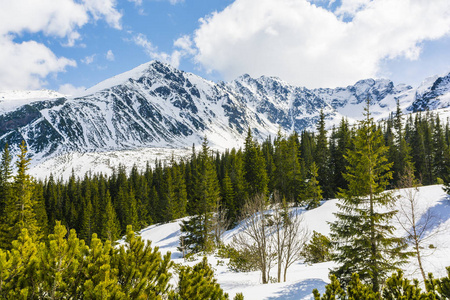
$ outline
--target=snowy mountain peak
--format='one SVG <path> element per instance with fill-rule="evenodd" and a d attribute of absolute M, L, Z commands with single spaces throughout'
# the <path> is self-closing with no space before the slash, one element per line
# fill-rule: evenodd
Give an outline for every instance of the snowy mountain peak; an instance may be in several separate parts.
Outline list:
<path fill-rule="evenodd" d="M 161 74 L 165 75 L 179 71 L 168 64 L 163 63 L 158 61 L 149 61 L 151 62 L 144 63 L 133 69 L 117 75 L 103 81 L 86 90 L 84 93 L 80 94 L 80 96 L 87 96 L 101 91 L 106 90 L 119 85 L 125 84 L 130 81 L 137 81 L 143 78 L 152 77 Z"/>
<path fill-rule="evenodd" d="M 415 95 L 415 100 L 410 109 L 414 111 L 423 111 L 428 109 L 433 110 L 439 108 L 450 107 L 450 73 L 442 76 L 435 76 L 425 79 L 417 89 Z"/>

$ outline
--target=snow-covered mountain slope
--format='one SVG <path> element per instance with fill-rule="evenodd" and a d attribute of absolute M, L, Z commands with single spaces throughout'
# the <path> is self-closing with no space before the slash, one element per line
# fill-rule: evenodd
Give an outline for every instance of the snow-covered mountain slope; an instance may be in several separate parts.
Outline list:
<path fill-rule="evenodd" d="M 219 258 L 213 255 L 208 255 L 208 260 L 215 269 L 215 273 L 219 283 L 224 290 L 230 294 L 231 298 L 238 292 L 242 292 L 246 300 L 281 299 L 313 299 L 312 291 L 315 287 L 323 294 L 325 285 L 329 282 L 328 275 L 329 269 L 335 267 L 334 263 L 330 262 L 307 265 L 301 261 L 294 263 L 288 270 L 286 283 L 261 284 L 260 272 L 237 273 L 228 270 L 226 264 L 228 260 Z M 433 273 L 437 277 L 446 276 L 445 267 L 450 266 L 450 205 L 450 198 L 443 190 L 441 185 L 420 187 L 416 196 L 419 204 L 417 218 L 418 222 L 423 222 L 428 213 L 433 216 L 432 222 L 425 234 L 424 245 L 422 251 L 424 271 Z M 179 225 L 181 220 L 169 223 L 154 225 L 142 230 L 140 234 L 144 239 L 152 241 L 152 246 L 158 246 L 163 253 L 171 252 L 172 259 L 177 263 L 188 264 L 192 265 L 200 261 L 203 257 L 198 257 L 195 261 L 185 262 L 178 250 L 180 234 Z M 326 235 L 330 233 L 329 223 L 335 219 L 333 213 L 337 212 L 337 200 L 330 200 L 323 203 L 320 207 L 307 211 L 297 207 L 304 214 L 304 223 L 310 232 L 316 231 Z M 421 279 L 416 257 L 412 257 L 403 268 L 406 277 Z M 225 232 L 223 241 L 228 244 L 235 235 L 239 234 L 239 227 Z M 405 232 L 398 223 L 394 223 L 397 229 L 395 236 L 405 236 Z M 394 196 L 406 195 L 408 189 L 395 191 Z M 400 198 L 397 202 L 397 210 L 402 207 L 404 199 Z M 276 265 L 271 272 L 276 276 Z"/>
<path fill-rule="evenodd" d="M 65 95 L 51 90 L 41 89 L 43 90 L 8 90 L 0 91 L 0 114 L 14 110 L 21 106 L 37 101 L 41 100 L 45 100 L 58 98 L 65 97 Z"/>
<path fill-rule="evenodd" d="M 432 110 L 439 108 L 445 108 L 450 106 L 450 74 L 440 77 L 437 76 L 426 79 L 417 89 L 415 93 L 415 100 L 411 106 L 411 110 L 415 111 L 419 111 Z"/>
<path fill-rule="evenodd" d="M 67 181 L 73 173 L 77 176 L 81 177 L 88 173 L 96 174 L 100 173 L 109 176 L 120 167 L 124 167 L 128 174 L 135 165 L 139 171 L 145 171 L 147 163 L 154 169 L 156 161 L 160 162 L 164 165 L 170 163 L 172 158 L 176 161 L 183 159 L 187 159 L 191 154 L 193 150 L 186 148 L 174 149 L 164 148 L 145 148 L 141 149 L 116 151 L 100 152 L 72 152 L 63 154 L 46 160 L 40 163 L 32 165 L 28 173 L 35 178 L 43 180 L 51 174 L 57 178 L 61 178 Z"/>
<path fill-rule="evenodd" d="M 372 104 L 372 112 L 376 118 L 385 118 L 395 109 L 397 99 L 405 112 L 446 107 L 450 104 L 450 75 L 428 79 L 417 89 L 403 85 L 394 85 L 391 81 L 383 79 L 378 80 L 370 79 L 358 81 L 355 85 L 332 89 L 309 89 L 291 85 L 277 78 L 263 76 L 257 79 L 244 75 L 229 83 L 214 83 L 193 74 L 184 72 L 162 63 L 153 61 L 104 81 L 85 91 L 84 96 L 68 97 L 50 91 L 4 93 L 0 95 L 0 147 L 7 142 L 15 149 L 25 139 L 34 164 L 42 162 L 50 158 L 73 152 L 105 152 L 131 150 L 153 147 L 182 148 L 201 143 L 202 138 L 207 136 L 211 146 L 218 149 L 224 149 L 242 145 L 248 128 L 252 129 L 256 137 L 261 139 L 276 134 L 279 129 L 286 132 L 314 129 L 320 110 L 326 112 L 328 125 L 337 124 L 344 115 L 351 122 L 361 118 L 365 100 L 370 97 Z"/>

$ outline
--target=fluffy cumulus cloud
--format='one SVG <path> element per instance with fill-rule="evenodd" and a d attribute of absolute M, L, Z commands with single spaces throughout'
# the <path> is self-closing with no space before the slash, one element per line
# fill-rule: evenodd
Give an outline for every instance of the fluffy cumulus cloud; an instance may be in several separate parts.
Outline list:
<path fill-rule="evenodd" d="M 122 14 L 116 10 L 115 5 L 116 7 L 116 0 L 83 0 L 83 5 L 86 11 L 92 15 L 95 20 L 103 19 L 112 27 L 117 29 L 121 29 L 121 20 Z"/>
<path fill-rule="evenodd" d="M 48 75 L 62 72 L 68 67 L 76 67 L 75 60 L 57 56 L 45 45 L 36 41 L 18 41 L 18 37 L 25 33 L 40 33 L 44 35 L 62 39 L 61 45 L 72 47 L 80 37 L 78 30 L 91 20 L 103 19 L 112 27 L 120 29 L 121 14 L 115 8 L 115 0 L 85 0 L 81 1 L 69 0 L 38 0 L 16 0 L 12 1 L 0 0 L 0 53 L 0 89 L 26 88 L 31 89 L 39 88 L 45 85 L 45 79 Z"/>
<path fill-rule="evenodd" d="M 376 76 L 379 72 L 381 63 L 384 59 L 399 58 L 417 59 L 421 52 L 422 41 L 437 39 L 450 34 L 450 1 L 446 0 L 425 1 L 421 0 L 342 0 L 340 6 L 334 12 L 316 5 L 314 1 L 300 0 L 235 0 L 230 6 L 201 20 L 200 26 L 192 36 L 196 50 L 195 59 L 207 70 L 219 71 L 228 81 L 246 72 L 253 76 L 266 75 L 278 76 L 292 83 L 312 87 L 327 87 L 340 86 L 354 83 L 358 79 Z"/>
<path fill-rule="evenodd" d="M 48 74 L 58 72 L 64 71 L 67 66 L 76 66 L 75 61 L 63 57 L 61 58 L 56 57 L 52 51 L 43 45 L 33 41 L 18 43 L 13 42 L 9 37 L 0 37 L 0 88 L 7 89 L 37 89 L 42 87 L 45 83 L 45 78 Z"/>

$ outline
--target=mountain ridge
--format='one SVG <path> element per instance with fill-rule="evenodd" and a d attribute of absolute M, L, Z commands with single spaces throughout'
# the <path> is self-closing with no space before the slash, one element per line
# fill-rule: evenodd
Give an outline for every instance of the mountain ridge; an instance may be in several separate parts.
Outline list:
<path fill-rule="evenodd" d="M 0 146 L 8 143 L 16 147 L 22 140 L 26 141 L 33 160 L 42 161 L 71 151 L 84 152 L 128 150 L 149 147 L 182 148 L 201 143 L 202 137 L 207 136 L 212 147 L 222 149 L 241 145 L 248 128 L 252 129 L 256 138 L 261 139 L 277 133 L 281 129 L 284 133 L 314 128 L 321 109 L 326 114 L 328 125 L 337 124 L 343 116 L 353 122 L 360 118 L 367 98 L 371 99 L 373 116 L 378 119 L 387 117 L 395 108 L 397 100 L 404 112 L 410 112 L 448 107 L 450 102 L 450 74 L 425 81 L 417 88 L 405 85 L 396 85 L 388 79 L 364 79 L 346 87 L 310 89 L 292 85 L 277 77 L 263 76 L 255 78 L 243 74 L 234 81 L 216 83 L 157 61 L 153 61 L 141 65 L 136 68 L 96 84 L 80 95 L 73 97 L 63 96 L 55 94 L 55 98 L 30 101 L 7 110 L 8 98 L 0 102 Z"/>

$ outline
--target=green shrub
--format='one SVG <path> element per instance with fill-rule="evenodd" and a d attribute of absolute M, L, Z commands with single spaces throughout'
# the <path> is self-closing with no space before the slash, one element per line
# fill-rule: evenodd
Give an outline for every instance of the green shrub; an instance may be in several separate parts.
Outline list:
<path fill-rule="evenodd" d="M 237 272 L 247 272 L 254 271 L 258 270 L 256 266 L 256 263 L 254 259 L 255 255 L 252 251 L 247 249 L 243 250 L 238 250 L 229 245 L 221 246 L 218 252 L 219 257 L 228 258 L 229 260 L 228 266 L 230 270 Z"/>
<path fill-rule="evenodd" d="M 318 232 L 314 231 L 311 240 L 308 245 L 306 245 L 304 250 L 303 250 L 302 254 L 305 258 L 305 263 L 316 263 L 323 262 L 331 260 L 331 253 L 332 245 L 330 239 L 326 236 Z"/>
<path fill-rule="evenodd" d="M 219 300 L 225 300 L 229 299 L 228 294 L 223 291 L 215 278 L 213 269 L 207 261 L 205 256 L 202 261 L 192 267 L 188 266 L 179 266 L 177 270 L 179 278 L 176 297 L 172 297 L 177 300 L 181 300 L 185 299 L 194 300 L 212 299 Z"/>

